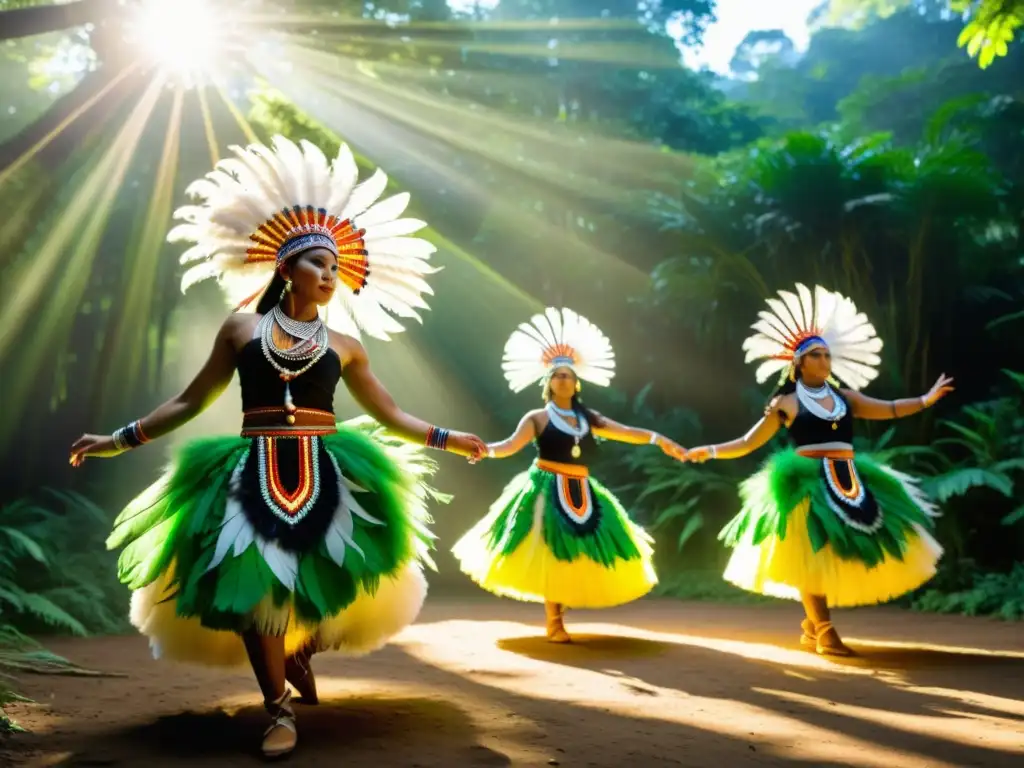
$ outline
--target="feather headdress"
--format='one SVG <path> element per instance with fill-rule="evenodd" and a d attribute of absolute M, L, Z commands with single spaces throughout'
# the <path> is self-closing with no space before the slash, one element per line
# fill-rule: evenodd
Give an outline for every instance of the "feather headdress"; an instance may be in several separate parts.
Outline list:
<path fill-rule="evenodd" d="M 175 210 L 174 217 L 184 222 L 170 230 L 168 241 L 194 243 L 181 257 L 181 263 L 192 265 L 182 277 L 182 291 L 205 279 L 216 278 L 236 311 L 252 305 L 268 286 L 282 260 L 311 247 L 324 247 L 337 254 L 340 285 L 328 305 L 320 310 L 325 322 L 335 330 L 359 337 L 361 331 L 383 340 L 404 328 L 395 317 L 421 320 L 417 310 L 429 309 L 421 295 L 433 293 L 423 276 L 439 271 L 427 261 L 435 249 L 428 241 L 408 236 L 426 226 L 421 220 L 400 217 L 409 203 L 408 192 L 379 200 L 387 185 L 387 175 L 379 169 L 368 179 L 358 184 L 358 168 L 350 150 L 344 144 L 331 164 L 320 149 L 304 140 L 298 146 L 284 136 L 274 136 L 271 148 L 260 144 L 230 148 L 235 156 L 221 160 L 209 174 L 191 184 L 185 191 L 200 203 Z"/>
<path fill-rule="evenodd" d="M 813 294 L 804 284 L 796 284 L 796 292 L 778 291 L 778 298 L 767 299 L 768 310 L 759 312 L 757 322 L 751 326 L 756 332 L 744 341 L 745 362 L 761 361 L 755 375 L 758 383 L 764 383 L 773 373 L 781 372 L 785 377 L 800 356 L 817 347 L 827 347 L 831 352 L 833 374 L 854 390 L 861 389 L 877 377 L 882 343 L 873 326 L 849 298 L 816 285 Z"/>
<path fill-rule="evenodd" d="M 601 386 L 607 386 L 614 375 L 615 362 L 612 347 L 607 337 L 591 322 L 570 309 L 547 308 L 544 312 L 519 325 L 505 345 L 502 367 L 511 390 L 517 392 L 536 382 L 543 380 L 558 367 L 570 367 L 580 379 Z"/>

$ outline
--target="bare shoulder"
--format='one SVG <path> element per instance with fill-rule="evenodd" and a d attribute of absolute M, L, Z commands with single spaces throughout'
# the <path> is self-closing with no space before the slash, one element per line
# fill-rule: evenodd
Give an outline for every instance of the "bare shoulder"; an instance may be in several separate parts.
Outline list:
<path fill-rule="evenodd" d="M 235 349 L 239 350 L 253 338 L 256 328 L 262 316 L 251 313 L 232 313 L 223 322 L 218 334 L 220 339 L 230 342 Z"/>
<path fill-rule="evenodd" d="M 535 429 L 538 433 L 547 425 L 548 419 L 547 411 L 542 408 L 532 410 L 526 413 L 522 421 L 529 421 L 534 425 Z"/>
<path fill-rule="evenodd" d="M 342 363 L 343 368 L 353 362 L 364 361 L 368 359 L 365 349 L 359 340 L 351 336 L 329 329 L 328 329 L 330 345 L 333 350 L 337 353 Z"/>
<path fill-rule="evenodd" d="M 798 410 L 797 399 L 795 393 L 790 393 L 774 398 L 767 409 L 767 414 L 775 414 L 781 419 L 782 423 L 787 425 L 791 422 Z"/>

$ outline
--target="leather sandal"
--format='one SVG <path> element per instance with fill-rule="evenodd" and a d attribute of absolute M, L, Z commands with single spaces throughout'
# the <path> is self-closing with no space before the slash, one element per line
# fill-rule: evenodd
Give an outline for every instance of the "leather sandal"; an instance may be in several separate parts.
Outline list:
<path fill-rule="evenodd" d="M 814 650 L 817 645 L 817 635 L 814 624 L 809 618 L 805 618 L 801 623 L 802 633 L 800 639 L 800 645 Z"/>
<path fill-rule="evenodd" d="M 835 630 L 831 621 L 826 621 L 817 626 L 816 652 L 820 655 L 842 657 L 848 657 L 853 655 L 853 651 L 843 643 L 837 632 Z M 835 636 L 836 643 L 826 644 L 822 643 L 822 638 L 830 632 Z"/>
<path fill-rule="evenodd" d="M 288 754 L 295 749 L 297 742 L 297 731 L 295 714 L 290 704 L 291 690 L 286 688 L 285 693 L 277 700 L 265 703 L 265 707 L 274 720 L 264 733 L 262 748 L 263 755 L 270 759 L 278 758 Z"/>
<path fill-rule="evenodd" d="M 572 643 L 571 637 L 565 629 L 563 620 L 564 610 L 560 604 L 545 603 L 546 617 L 546 631 L 548 642 L 561 643 Z"/>

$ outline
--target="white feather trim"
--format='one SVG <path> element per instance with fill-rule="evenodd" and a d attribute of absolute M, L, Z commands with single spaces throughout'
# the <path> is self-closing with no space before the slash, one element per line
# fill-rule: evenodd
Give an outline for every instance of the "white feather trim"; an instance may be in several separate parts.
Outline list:
<path fill-rule="evenodd" d="M 760 383 L 788 367 L 793 360 L 796 346 L 810 335 L 819 335 L 829 347 L 832 358 L 833 373 L 852 389 L 861 389 L 877 377 L 877 366 L 882 362 L 878 354 L 883 346 L 873 326 L 848 297 L 816 285 L 813 291 L 803 284 L 797 284 L 794 291 L 778 291 L 778 298 L 767 298 L 768 311 L 758 312 L 758 319 L 751 327 L 754 332 L 742 345 L 747 363 L 758 363 L 754 378 Z"/>
<path fill-rule="evenodd" d="M 185 192 L 198 203 L 177 208 L 173 217 L 180 222 L 168 233 L 168 241 L 192 244 L 179 259 L 188 266 L 182 277 L 182 291 L 208 278 L 217 279 L 232 307 L 268 285 L 276 265 L 271 261 L 251 261 L 246 252 L 253 246 L 252 234 L 281 211 L 298 206 L 325 209 L 330 216 L 353 219 L 356 226 L 364 228 L 369 274 L 361 295 L 339 295 L 320 311 L 328 325 L 340 332 L 357 336 L 364 333 L 384 340 L 404 329 L 397 318 L 420 320 L 419 311 L 430 309 L 424 297 L 433 294 L 423 277 L 439 271 L 425 261 L 437 250 L 431 243 L 408 236 L 427 226 L 422 220 L 401 217 L 409 205 L 409 194 L 402 193 L 380 200 L 388 184 L 388 176 L 380 169 L 358 186 L 358 168 L 351 151 L 344 144 L 331 164 L 320 149 L 306 140 L 298 144 L 282 136 L 274 136 L 270 147 L 260 144 L 229 147 L 233 155 L 218 162 L 210 173 L 188 185 Z"/>
<path fill-rule="evenodd" d="M 517 392 L 544 378 L 553 366 L 545 361 L 556 349 L 560 355 L 572 358 L 572 367 L 580 379 L 606 387 L 614 376 L 615 366 L 614 354 L 608 339 L 593 323 L 567 308 L 557 309 L 549 307 L 541 314 L 536 315 L 528 322 L 520 324 L 506 342 L 502 364 L 502 368 L 510 388 Z"/>

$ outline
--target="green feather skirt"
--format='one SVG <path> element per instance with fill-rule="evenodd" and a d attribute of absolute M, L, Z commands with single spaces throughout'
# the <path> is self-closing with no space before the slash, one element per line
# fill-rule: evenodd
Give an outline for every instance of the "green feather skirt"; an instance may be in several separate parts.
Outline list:
<path fill-rule="evenodd" d="M 415 619 L 427 591 L 421 563 L 431 566 L 428 497 L 445 501 L 422 481 L 435 470 L 420 448 L 385 437 L 377 424 L 365 418 L 339 424 L 337 433 L 320 437 L 319 487 L 332 489 L 329 527 L 301 546 L 283 544 L 268 532 L 283 528 L 277 520 L 252 522 L 252 502 L 240 501 L 239 486 L 261 482 L 240 471 L 258 441 L 239 437 L 216 437 L 193 440 L 179 449 L 164 475 L 123 509 L 106 544 L 119 550 L 119 580 L 132 590 L 132 622 L 150 640 L 155 656 L 225 666 L 244 663 L 246 656 L 238 633 L 248 630 L 285 635 L 288 653 L 309 645 L 356 655 L 374 650 Z M 246 488 L 250 499 L 259 497 L 264 487 Z M 294 438 L 275 438 L 278 446 Z"/>
<path fill-rule="evenodd" d="M 773 455 L 758 472 L 740 486 L 742 509 L 721 532 L 718 538 L 734 550 L 724 575 L 727 580 L 747 590 L 797 600 L 801 593 L 824 595 L 832 607 L 883 603 L 920 586 L 934 575 L 942 550 L 931 534 L 935 509 L 918 487 L 914 479 L 860 454 L 853 461 L 855 472 L 844 480 L 851 493 L 862 487 L 873 502 L 871 506 L 875 513 L 861 521 L 853 520 L 832 488 L 843 483 L 829 483 L 829 465 L 818 459 L 801 456 L 791 447 Z"/>
<path fill-rule="evenodd" d="M 514 478 L 482 519 L 456 543 L 452 551 L 460 563 L 461 569 L 482 587 L 495 594 L 533 602 L 553 601 L 569 608 L 601 608 L 627 603 L 647 593 L 658 582 L 652 565 L 651 537 L 639 526 L 632 522 L 618 500 L 594 478 L 579 480 L 533 466 Z"/>

